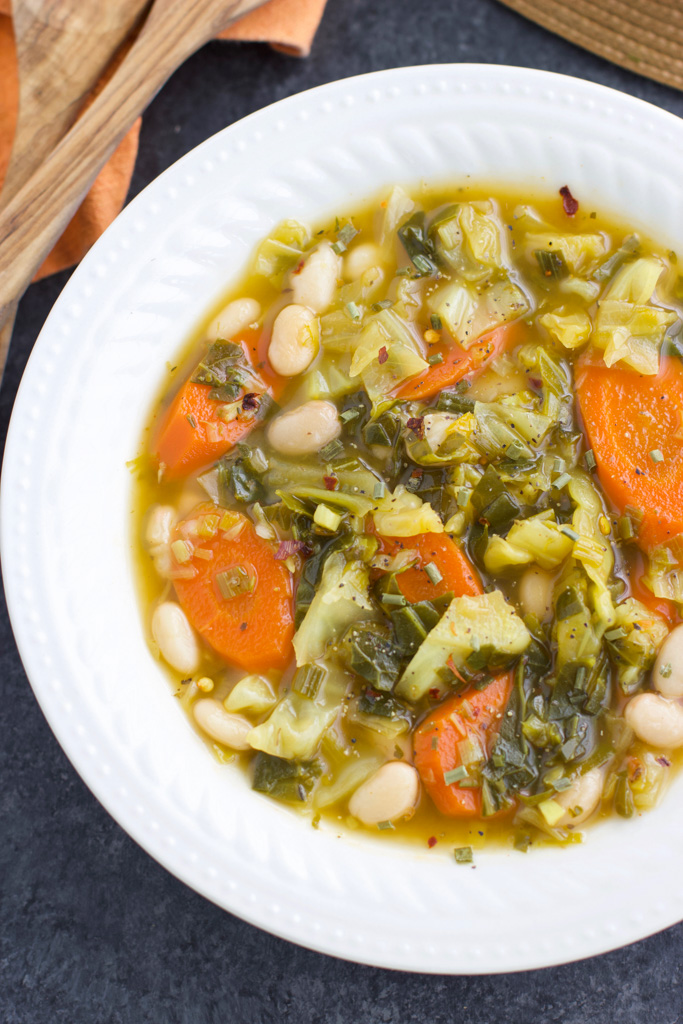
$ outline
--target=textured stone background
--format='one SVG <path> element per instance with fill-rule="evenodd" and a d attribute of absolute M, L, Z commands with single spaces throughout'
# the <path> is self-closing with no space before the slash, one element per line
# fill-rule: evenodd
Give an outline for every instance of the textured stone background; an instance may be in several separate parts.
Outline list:
<path fill-rule="evenodd" d="M 683 1020 L 682 925 L 629 948 L 579 964 L 510 976 L 470 977 L 413 976 L 353 965 L 300 949 L 237 920 L 186 888 L 140 850 L 104 811 L 76 775 L 51 734 L 34 699 L 18 657 L 3 604 L 0 622 L 0 768 L 0 1021 L 4 1024 L 313 1024 L 436 1024 L 458 1020 L 472 1024 L 671 1024 Z M 399 65 L 465 61 L 522 65 L 567 73 L 615 87 L 683 115 L 683 96 L 608 64 L 551 35 L 490 0 L 330 0 L 311 58 L 300 62 L 255 45 L 210 45 L 182 68 L 167 85 L 145 116 L 132 195 L 193 147 L 228 124 L 277 99 L 338 78 Z M 22 303 L 9 364 L 0 395 L 0 434 L 3 441 L 16 388 L 35 339 L 68 274 L 34 285 Z M 562 892 L 548 914 L 562 913 Z"/>

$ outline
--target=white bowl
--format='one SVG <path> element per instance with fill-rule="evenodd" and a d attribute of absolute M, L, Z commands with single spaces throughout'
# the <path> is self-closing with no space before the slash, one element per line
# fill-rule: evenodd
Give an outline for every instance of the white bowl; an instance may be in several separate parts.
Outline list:
<path fill-rule="evenodd" d="M 633 821 L 612 820 L 592 830 L 583 846 L 518 853 L 495 850 L 476 854 L 475 869 L 455 864 L 450 851 L 417 849 L 359 834 L 340 839 L 331 831 L 315 831 L 296 814 L 251 791 L 240 771 L 214 763 L 171 696 L 166 677 L 145 644 L 131 565 L 131 478 L 125 462 L 135 456 L 152 394 L 198 318 L 238 274 L 256 242 L 284 216 L 312 220 L 348 209 L 384 185 L 417 181 L 500 180 L 546 190 L 568 184 L 580 201 L 621 216 L 674 249 L 683 242 L 683 122 L 659 109 L 594 84 L 543 72 L 495 66 L 456 65 L 399 69 L 334 83 L 275 104 L 209 139 L 160 176 L 122 213 L 77 269 L 49 316 L 25 372 L 12 417 L 2 479 L 2 559 L 10 616 L 27 673 L 50 725 L 78 772 L 122 827 L 171 872 L 224 908 L 276 934 L 324 952 L 375 965 L 430 972 L 477 973 L 508 971 L 555 964 L 602 952 L 645 936 L 682 919 L 683 778 L 676 779 L 660 809 Z"/>

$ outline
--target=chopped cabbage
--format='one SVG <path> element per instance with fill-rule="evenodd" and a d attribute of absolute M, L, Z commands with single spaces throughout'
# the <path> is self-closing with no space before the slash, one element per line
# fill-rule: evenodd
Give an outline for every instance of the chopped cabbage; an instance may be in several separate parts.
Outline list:
<path fill-rule="evenodd" d="M 308 229 L 298 222 L 293 220 L 286 220 L 277 226 L 269 237 L 260 244 L 257 250 L 254 263 L 254 273 L 267 278 L 278 288 L 286 272 L 300 259 L 308 239 Z"/>
<path fill-rule="evenodd" d="M 576 506 L 572 519 L 572 528 L 580 536 L 574 545 L 573 555 L 582 565 L 592 584 L 590 591 L 591 602 L 600 622 L 600 633 L 615 622 L 615 611 L 608 584 L 614 565 L 614 556 L 612 546 L 601 533 L 598 525 L 601 518 L 605 518 L 605 511 L 602 502 L 587 473 L 575 468 L 570 474 L 571 478 L 567 486 L 570 495 Z"/>
<path fill-rule="evenodd" d="M 406 217 L 414 211 L 415 203 L 400 186 L 394 186 L 386 202 L 385 210 L 381 232 L 381 244 L 392 238 L 399 226 Z"/>
<path fill-rule="evenodd" d="M 259 715 L 272 709 L 278 701 L 271 684 L 265 677 L 250 674 L 237 682 L 224 702 L 226 709 L 230 712 L 240 712 L 244 711 Z"/>
<path fill-rule="evenodd" d="M 488 276 L 492 270 L 504 269 L 503 250 L 503 227 L 492 202 L 485 201 L 472 203 L 459 204 L 447 208 L 432 224 L 431 233 L 437 242 L 439 252 L 444 261 L 462 277 L 471 281 L 476 281 Z"/>
<path fill-rule="evenodd" d="M 422 355 L 422 345 L 418 335 L 408 322 L 399 317 L 393 310 L 383 309 L 369 321 L 360 336 L 359 343 L 354 352 L 349 372 L 351 379 L 360 376 L 376 413 L 389 403 L 389 397 L 394 389 L 405 380 L 429 368 L 428 364 Z M 381 361 L 382 351 L 386 357 Z"/>
<path fill-rule="evenodd" d="M 431 295 L 428 300 L 431 311 L 439 317 L 456 340 L 466 349 L 470 347 L 482 336 L 503 323 L 523 316 L 529 309 L 529 302 L 522 289 L 507 278 L 491 282 L 485 281 L 480 287 L 461 281 L 451 282 L 444 285 Z"/>
<path fill-rule="evenodd" d="M 378 502 L 373 515 L 375 528 L 380 536 L 393 537 L 410 537 L 425 533 L 442 533 L 444 528 L 442 521 L 430 504 L 421 500 L 417 495 L 407 491 L 403 485 L 398 485 L 392 495 L 388 494 Z"/>
<path fill-rule="evenodd" d="M 323 655 L 329 643 L 336 641 L 351 624 L 362 619 L 372 618 L 375 613 L 369 594 L 369 569 L 360 561 L 347 562 L 342 552 L 333 552 L 326 560 L 319 586 L 302 622 L 294 636 L 293 643 L 298 666 L 313 662 Z"/>
<path fill-rule="evenodd" d="M 549 232 L 540 234 L 527 234 L 525 240 L 527 249 L 531 253 L 541 250 L 561 253 L 568 268 L 575 274 L 586 273 L 592 269 L 607 250 L 607 246 L 604 236 L 600 234 L 557 234 Z"/>
<path fill-rule="evenodd" d="M 265 721 L 248 733 L 246 739 L 252 748 L 274 756 L 289 759 L 307 759 L 314 756 L 325 732 L 334 722 L 349 684 L 350 677 L 343 671 L 335 668 L 328 671 L 319 693 L 313 700 L 295 692 L 289 693 L 282 698 Z"/>
<path fill-rule="evenodd" d="M 552 336 L 566 348 L 571 349 L 580 347 L 588 341 L 592 328 L 590 317 L 584 312 L 567 313 L 561 312 L 543 314 L 539 319 L 540 324 L 546 328 Z"/>
<path fill-rule="evenodd" d="M 498 572 L 510 567 L 535 563 L 545 570 L 557 567 L 572 551 L 572 541 L 555 521 L 553 512 L 543 512 L 533 517 L 515 522 L 505 538 L 495 535 L 490 538 L 484 557 L 485 568 L 490 572 Z"/>
<path fill-rule="evenodd" d="M 622 635 L 608 636 L 612 658 L 616 664 L 619 683 L 623 691 L 628 694 L 634 691 L 642 681 L 654 662 L 657 652 L 668 632 L 668 628 L 663 618 L 635 599 L 630 598 L 616 606 L 615 633 L 620 630 Z"/>
<path fill-rule="evenodd" d="M 485 657 L 482 667 L 501 668 L 524 651 L 530 642 L 531 637 L 524 623 L 498 589 L 476 597 L 464 596 L 454 598 L 441 620 L 429 633 L 410 662 L 394 691 L 399 697 L 415 702 L 425 695 L 429 690 L 442 684 L 444 670 L 448 671 L 449 661 L 458 672 L 472 673 L 467 661 L 474 655 Z"/>

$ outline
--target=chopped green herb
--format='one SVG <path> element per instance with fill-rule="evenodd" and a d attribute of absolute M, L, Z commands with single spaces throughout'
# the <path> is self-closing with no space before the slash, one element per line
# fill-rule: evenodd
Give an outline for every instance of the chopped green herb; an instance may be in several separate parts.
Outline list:
<path fill-rule="evenodd" d="M 440 353 L 435 353 L 428 356 L 427 360 L 430 365 L 437 365 L 443 363 L 443 355 Z"/>
<path fill-rule="evenodd" d="M 436 585 L 443 580 L 443 576 L 434 562 L 430 562 L 424 566 L 424 571 L 432 584 Z"/>
<path fill-rule="evenodd" d="M 443 328 L 441 317 L 436 314 L 431 314 L 430 321 L 432 329 L 439 331 Z"/>
<path fill-rule="evenodd" d="M 454 849 L 454 856 L 456 863 L 463 864 L 473 863 L 473 853 L 471 845 Z"/>

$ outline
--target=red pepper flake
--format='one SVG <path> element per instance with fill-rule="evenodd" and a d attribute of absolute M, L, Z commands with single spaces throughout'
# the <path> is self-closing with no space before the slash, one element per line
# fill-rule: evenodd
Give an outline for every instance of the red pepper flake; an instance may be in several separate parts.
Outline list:
<path fill-rule="evenodd" d="M 560 188 L 559 193 L 562 197 L 564 213 L 568 216 L 574 216 L 577 212 L 579 207 L 579 203 L 572 195 L 568 186 L 566 185 Z"/>
<path fill-rule="evenodd" d="M 407 422 L 407 426 L 415 435 L 420 440 L 422 440 L 424 436 L 424 417 L 410 417 Z"/>
<path fill-rule="evenodd" d="M 242 409 L 245 411 L 257 410 L 259 406 L 258 398 L 260 397 L 258 393 L 246 393 L 242 400 Z"/>
<path fill-rule="evenodd" d="M 328 491 L 333 491 L 339 488 L 339 480 L 334 476 L 329 476 L 325 475 L 327 476 L 323 476 L 323 480 L 325 487 Z"/>
<path fill-rule="evenodd" d="M 386 346 L 382 346 L 379 351 L 378 356 L 378 361 L 380 365 L 385 363 L 388 359 L 388 354 Z"/>
<path fill-rule="evenodd" d="M 304 266 L 305 261 L 303 257 L 292 271 L 292 275 L 296 275 L 300 274 Z"/>
<path fill-rule="evenodd" d="M 428 693 L 430 697 L 434 700 L 438 700 L 440 696 L 440 691 L 438 687 L 429 689 Z"/>
<path fill-rule="evenodd" d="M 666 756 L 662 755 L 655 758 L 657 763 L 664 767 L 670 767 L 672 763 Z"/>
<path fill-rule="evenodd" d="M 438 842 L 437 837 L 433 836 L 432 836 L 427 839 L 427 844 L 430 849 L 434 847 L 437 843 Z"/>

